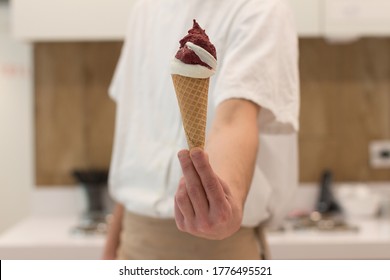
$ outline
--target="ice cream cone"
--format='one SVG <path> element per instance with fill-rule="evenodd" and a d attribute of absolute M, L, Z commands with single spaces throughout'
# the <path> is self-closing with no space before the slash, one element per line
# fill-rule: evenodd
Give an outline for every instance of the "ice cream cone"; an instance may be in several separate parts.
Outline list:
<path fill-rule="evenodd" d="M 210 77 L 215 74 L 217 63 L 217 59 L 215 46 L 210 41 L 206 33 L 194 19 L 193 26 L 188 32 L 188 34 L 179 41 L 180 47 L 171 63 L 171 73 L 177 98 L 179 105 L 184 129 L 189 149 L 196 147 L 204 148 L 205 144 L 205 140 L 207 113 L 209 81 Z"/>
<path fill-rule="evenodd" d="M 172 78 L 176 94 L 180 109 L 183 124 L 189 149 L 196 147 L 204 148 L 205 142 L 205 137 L 207 113 L 209 78 L 202 79 L 189 77 L 173 74 Z"/>

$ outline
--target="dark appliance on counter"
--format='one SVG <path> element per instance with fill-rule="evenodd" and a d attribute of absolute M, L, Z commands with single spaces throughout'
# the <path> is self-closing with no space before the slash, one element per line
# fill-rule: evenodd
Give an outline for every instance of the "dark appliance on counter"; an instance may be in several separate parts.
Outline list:
<path fill-rule="evenodd" d="M 314 210 L 309 213 L 305 213 L 301 215 L 292 217 L 288 221 L 288 227 L 294 230 L 308 230 L 331 231 L 348 231 L 355 232 L 359 230 L 356 226 L 349 224 L 344 215 L 342 208 L 338 202 L 333 192 L 333 173 L 329 170 L 325 170 L 322 174 L 319 185 L 319 190 L 317 200 L 316 199 Z"/>
<path fill-rule="evenodd" d="M 329 170 L 325 170 L 322 175 L 322 177 L 320 183 L 320 187 L 318 199 L 316 203 L 316 211 L 323 215 L 338 215 L 342 213 L 342 210 L 333 193 L 332 184 L 333 180 L 332 179 L 333 176 L 331 171 Z"/>
<path fill-rule="evenodd" d="M 357 231 L 358 229 L 354 226 L 347 223 L 342 209 L 335 196 L 333 190 L 333 173 L 329 170 L 325 170 L 322 174 L 319 187 L 319 192 L 314 211 L 310 215 L 308 224 L 315 228 L 319 230 L 332 231 Z"/>
<path fill-rule="evenodd" d="M 81 217 L 80 223 L 73 229 L 74 233 L 87 234 L 106 233 L 107 229 L 107 216 L 109 212 L 109 199 L 107 190 L 108 170 L 96 169 L 88 169 L 86 170 L 77 170 L 73 171 L 73 176 L 79 183 L 84 192 L 87 206 L 85 211 Z"/>

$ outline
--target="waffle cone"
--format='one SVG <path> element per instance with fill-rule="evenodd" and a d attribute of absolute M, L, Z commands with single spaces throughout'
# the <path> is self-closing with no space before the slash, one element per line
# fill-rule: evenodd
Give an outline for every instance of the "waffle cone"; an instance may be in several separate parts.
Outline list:
<path fill-rule="evenodd" d="M 205 142 L 205 137 L 207 113 L 209 78 L 203 79 L 192 78 L 174 74 L 172 78 L 182 118 L 183 125 L 189 149 L 196 147 L 204 148 Z"/>

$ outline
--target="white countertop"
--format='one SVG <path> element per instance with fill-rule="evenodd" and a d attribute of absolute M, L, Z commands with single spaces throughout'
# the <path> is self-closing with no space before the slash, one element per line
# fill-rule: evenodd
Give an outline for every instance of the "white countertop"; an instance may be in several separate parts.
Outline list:
<path fill-rule="evenodd" d="M 266 233 L 273 259 L 390 259 L 390 220 L 360 220 L 351 222 L 359 227 L 359 232 L 321 232 L 309 230 Z M 101 236 L 84 236 L 72 234 L 71 230 L 77 223 L 77 218 L 73 216 L 49 217 L 32 216 L 21 222 L 4 233 L 0 237 L 0 259 L 100 259 L 105 237 Z"/>
<path fill-rule="evenodd" d="M 72 230 L 78 223 L 78 219 L 74 216 L 44 217 L 37 217 L 33 216 L 24 220 L 0 235 L 0 259 L 99 259 L 101 255 L 105 239 L 104 235 L 86 236 L 73 234 Z"/>
<path fill-rule="evenodd" d="M 26 218 L 0 235 L 0 259 L 100 259 L 106 236 L 86 236 L 71 234 L 72 229 L 78 224 L 80 213 L 84 213 L 86 206 L 86 202 L 83 191 L 79 188 L 65 186 L 53 188 L 36 188 L 32 196 L 32 207 L 30 216 Z M 390 217 L 388 221 L 382 220 L 358 220 L 352 223 L 359 227 L 359 232 L 322 232 L 306 230 L 302 231 L 271 232 L 267 234 L 273 259 L 390 259 Z M 292 202 L 291 209 L 312 209 L 318 194 L 318 188 L 311 184 L 301 186 Z M 390 182 L 380 183 L 373 183 L 368 186 L 385 197 L 390 197 Z"/>
<path fill-rule="evenodd" d="M 336 232 L 321 232 L 314 230 L 301 230 L 281 232 L 273 232 L 266 235 L 270 246 L 273 259 L 390 259 L 390 220 L 376 219 L 363 219 L 348 222 L 358 227 L 358 231 Z"/>

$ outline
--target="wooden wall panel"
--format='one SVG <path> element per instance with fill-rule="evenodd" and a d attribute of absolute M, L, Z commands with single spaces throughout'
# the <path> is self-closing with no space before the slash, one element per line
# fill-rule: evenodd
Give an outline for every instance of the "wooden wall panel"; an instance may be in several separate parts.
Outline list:
<path fill-rule="evenodd" d="M 85 112 L 85 131 L 87 139 L 86 156 L 89 160 L 88 165 L 92 167 L 101 168 L 108 168 L 111 157 L 111 151 L 114 131 L 115 111 L 115 107 L 113 101 L 108 96 L 108 87 L 111 82 L 114 69 L 116 65 L 120 49 L 118 44 L 103 44 L 89 43 L 85 45 L 85 53 L 86 85 L 88 85 L 85 90 L 86 97 Z"/>
<path fill-rule="evenodd" d="M 35 64 L 36 144 L 36 185 L 63 185 L 75 183 L 70 173 L 76 168 L 108 168 L 111 155 L 115 110 L 115 106 L 106 93 L 120 52 L 121 43 L 40 43 L 35 45 Z"/>
<path fill-rule="evenodd" d="M 369 167 L 368 146 L 370 141 L 377 139 L 390 139 L 390 39 L 365 39 L 349 44 L 328 44 L 320 39 L 306 39 L 300 41 L 301 99 L 300 164 L 300 175 L 301 181 L 314 181 L 318 180 L 322 171 L 327 168 L 334 170 L 336 180 L 343 181 L 390 180 L 390 170 L 375 170 Z"/>
<path fill-rule="evenodd" d="M 390 39 L 376 39 L 370 38 L 347 44 L 329 44 L 321 39 L 300 39 L 301 103 L 301 130 L 299 136 L 300 158 L 300 178 L 302 182 L 318 181 L 323 170 L 328 168 L 333 170 L 337 181 L 375 181 L 390 180 L 390 169 L 376 170 L 369 167 L 368 148 L 369 142 L 376 139 L 390 139 Z M 114 42 L 110 43 L 95 42 L 93 43 L 40 43 L 35 46 L 36 120 L 36 179 L 38 185 L 66 185 L 74 182 L 69 173 L 75 168 L 108 167 L 110 161 L 114 127 L 115 105 L 106 94 L 120 51 L 121 43 Z"/>

